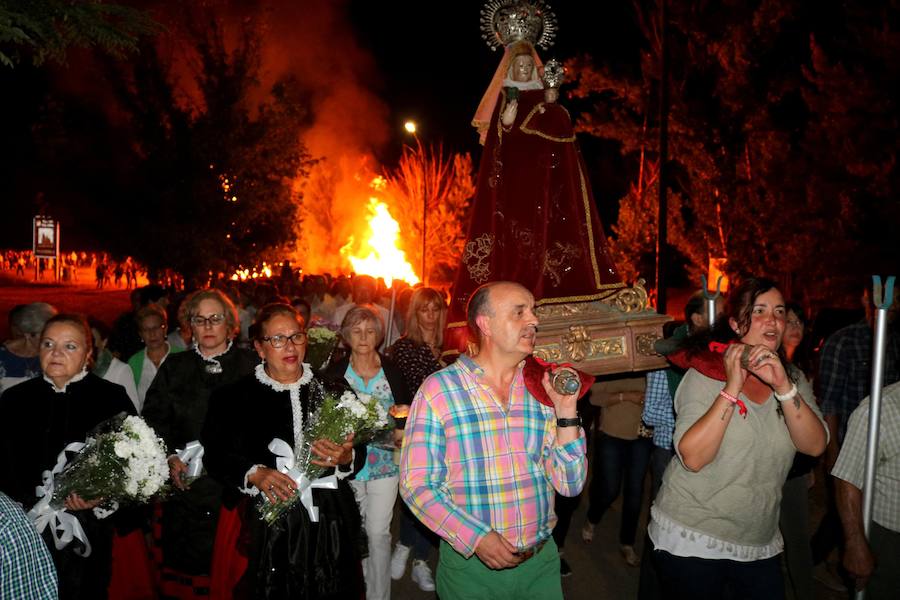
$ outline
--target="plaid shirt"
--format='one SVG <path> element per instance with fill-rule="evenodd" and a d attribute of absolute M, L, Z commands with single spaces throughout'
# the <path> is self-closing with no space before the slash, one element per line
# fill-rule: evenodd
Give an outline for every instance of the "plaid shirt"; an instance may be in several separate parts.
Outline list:
<path fill-rule="evenodd" d="M 0 599 L 40 599 L 57 598 L 57 573 L 48 549 L 17 503 L 0 491 Z"/>
<path fill-rule="evenodd" d="M 456 362 L 426 379 L 415 396 L 407 422 L 400 466 L 400 493 L 415 515 L 465 557 L 470 557 L 481 539 L 493 529 L 522 551 L 549 538 L 556 521 L 554 510 L 554 490 L 565 496 L 575 496 L 583 489 L 587 470 L 585 437 L 582 431 L 576 440 L 561 446 L 556 444 L 555 410 L 538 402 L 526 389 L 521 366 L 516 372 L 510 391 L 508 408 L 505 413 L 494 393 L 482 379 L 484 371 L 464 354 Z"/>
<path fill-rule="evenodd" d="M 675 425 L 674 403 L 669 391 L 668 378 L 666 370 L 649 371 L 646 376 L 647 380 L 642 418 L 645 423 L 654 427 L 652 440 L 655 446 L 669 450 L 673 449 L 673 436 Z"/>
<path fill-rule="evenodd" d="M 874 521 L 888 529 L 900 533 L 900 381 L 883 389 L 879 427 L 879 441 L 876 456 L 875 491 L 872 516 Z M 831 474 L 849 483 L 862 490 L 864 486 L 865 453 L 867 445 L 869 413 L 869 398 L 865 398 L 852 414 L 842 448 Z"/>
<path fill-rule="evenodd" d="M 864 398 L 871 393 L 871 364 L 873 348 L 872 329 L 864 320 L 839 330 L 828 338 L 821 353 L 818 382 L 821 410 L 824 415 L 836 415 L 840 419 L 838 439 L 839 444 L 843 440 L 850 415 Z M 900 359 L 898 359 L 898 340 L 889 334 L 886 342 L 883 381 L 884 386 L 900 379 Z"/>

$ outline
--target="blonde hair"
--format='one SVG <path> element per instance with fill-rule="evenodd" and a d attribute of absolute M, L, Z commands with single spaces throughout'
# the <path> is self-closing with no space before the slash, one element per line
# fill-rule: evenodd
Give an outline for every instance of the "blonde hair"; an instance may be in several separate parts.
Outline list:
<path fill-rule="evenodd" d="M 423 287 L 415 290 L 410 301 L 409 307 L 407 311 L 406 328 L 406 337 L 418 344 L 424 343 L 422 332 L 418 320 L 418 311 L 425 306 L 433 304 L 437 306 L 440 312 L 435 341 L 436 346 L 440 347 L 443 342 L 443 331 L 445 326 L 447 313 L 447 307 L 441 294 L 433 288 Z"/>
<path fill-rule="evenodd" d="M 226 326 L 229 332 L 231 338 L 236 337 L 240 331 L 240 322 L 237 310 L 234 304 L 226 294 L 217 289 L 211 288 L 207 288 L 195 292 L 189 295 L 183 302 L 179 310 L 179 321 L 182 327 L 190 329 L 190 319 L 195 316 L 200 304 L 203 300 L 210 299 L 218 302 L 222 305 L 225 318 Z"/>

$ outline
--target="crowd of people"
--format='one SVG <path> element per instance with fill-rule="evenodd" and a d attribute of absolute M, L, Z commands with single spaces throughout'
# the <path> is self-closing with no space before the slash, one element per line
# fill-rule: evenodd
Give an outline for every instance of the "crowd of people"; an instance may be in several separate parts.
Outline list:
<path fill-rule="evenodd" d="M 81 280 L 80 271 L 85 270 L 92 274 L 96 289 L 104 289 L 110 287 L 130 289 L 138 287 L 139 278 L 146 274 L 146 269 L 130 256 L 118 259 L 113 258 L 106 252 L 73 251 L 61 253 L 59 260 L 59 280 L 64 283 L 88 283 L 87 279 Z M 7 250 L 0 253 L 0 270 L 18 278 L 35 277 L 39 280 L 45 279 L 47 270 L 55 272 L 54 258 L 36 257 L 31 250 Z"/>
<path fill-rule="evenodd" d="M 80 556 L 78 541 L 58 550 L 47 530 L 44 548 L 31 543 L 27 551 L 44 560 L 44 569 L 30 570 L 24 590 L 57 589 L 63 597 L 140 597 L 139 584 L 155 597 L 391 598 L 391 581 L 404 577 L 411 557 L 413 582 L 444 597 L 561 597 L 561 578 L 572 574 L 562 546 L 582 488 L 589 506 L 579 536 L 584 543 L 599 543 L 594 529 L 616 497 L 623 496 L 618 542 L 625 565 L 640 569 L 640 598 L 722 597 L 729 588 L 751 598 L 812 598 L 814 575 L 836 589 L 867 581 L 871 597 L 889 597 L 896 589 L 897 524 L 896 464 L 900 345 L 892 308 L 886 352 L 883 456 L 871 535 L 862 535 L 860 505 L 871 344 L 871 317 L 829 334 L 813 335 L 802 307 L 786 300 L 773 282 L 747 277 L 718 305 L 712 327 L 699 292 L 687 302 L 684 321 L 656 344 L 670 368 L 637 375 L 601 377 L 586 394 L 563 395 L 545 381 L 528 384 L 522 365 L 534 349 L 537 324 L 532 294 L 517 284 L 498 282 L 482 285 L 470 299 L 467 317 L 473 347 L 448 366 L 441 355 L 447 303 L 443 293 L 426 287 L 406 288 L 394 298 L 395 312 L 384 317 L 387 292 L 375 279 L 362 275 L 330 281 L 320 275 L 201 289 L 181 298 L 154 284 L 132 291 L 133 308 L 108 328 L 92 317 L 61 313 L 45 302 L 18 306 L 8 314 L 11 338 L 0 347 L 0 479 L 5 521 L 35 504 L 34 489 L 61 449 L 117 413 L 140 414 L 166 443 L 173 491 L 158 503 L 100 520 L 91 509 L 99 502 L 72 494 L 64 502 L 91 540 L 91 556 Z M 382 444 L 310 439 L 315 463 L 334 475 L 336 487 L 312 491 L 319 518 L 313 521 L 301 505 L 273 527 L 251 513 L 258 495 L 274 501 L 297 492 L 297 482 L 280 470 L 269 446 L 274 437 L 302 444 L 302 428 L 330 388 L 376 397 L 383 407 L 410 406 L 406 428 L 395 435 L 402 453 Z M 304 360 L 311 326 L 336 330 L 342 345 L 324 370 L 314 370 Z M 814 534 L 808 495 L 818 456 L 826 454 L 830 510 Z M 181 452 L 192 443 L 202 444 L 204 470 L 192 477 Z M 650 518 L 645 531 L 638 531 L 647 473 L 651 482 Z M 125 577 L 121 569 L 135 569 L 135 556 L 144 556 L 144 578 Z M 588 486 L 587 441 L 592 441 L 592 477 Z M 440 540 L 436 577 L 429 565 Z M 642 557 L 634 546 L 644 536 Z M 392 545 L 392 519 L 399 535 Z"/>
<path fill-rule="evenodd" d="M 34 488 L 66 443 L 84 439 L 92 427 L 121 412 L 141 415 L 163 440 L 168 451 L 173 492 L 157 505 L 98 519 L 91 510 L 97 501 L 72 497 L 65 502 L 88 535 L 93 550 L 88 558 L 80 556 L 78 541 L 58 550 L 46 530 L 52 574 L 63 597 L 139 597 L 146 592 L 159 597 L 221 597 L 390 598 L 391 580 L 403 577 L 413 547 L 413 578 L 422 589 L 434 590 L 433 576 L 427 562 L 435 537 L 408 513 L 401 538 L 392 548 L 391 523 L 398 494 L 398 454 L 383 446 L 316 440 L 312 447 L 322 466 L 332 467 L 340 480 L 337 491 L 314 491 L 320 519 L 313 523 L 301 507 L 274 527 L 267 527 L 252 514 L 253 496 L 284 497 L 296 490 L 296 483 L 277 468 L 268 444 L 276 437 L 299 444 L 300 426 L 322 401 L 321 390 L 335 386 L 375 396 L 386 410 L 396 404 L 408 405 L 421 380 L 440 368 L 440 341 L 446 313 L 445 296 L 430 288 L 405 289 L 396 297 L 393 316 L 377 303 L 386 291 L 370 276 L 329 280 L 315 275 L 299 281 L 287 274 L 284 279 L 230 283 L 226 289 L 205 288 L 183 296 L 153 284 L 131 291 L 132 309 L 118 317 L 110 329 L 93 317 L 65 314 L 44 302 L 18 306 L 9 313 L 10 338 L 0 349 L 0 412 L 4 413 L 0 489 L 27 511 L 35 502 Z M 336 330 L 343 343 L 326 369 L 314 373 L 304 357 L 311 325 Z M 203 473 L 191 478 L 178 452 L 192 442 L 203 443 Z M 125 565 L 147 573 L 142 591 L 120 571 Z M 242 532 L 224 554 L 218 541 L 230 528 Z M 133 541 L 146 538 L 144 567 L 135 562 Z M 39 446 L 23 460 L 17 458 L 23 444 Z M 389 320 L 394 336 L 385 341 Z M 235 556 L 243 565 L 235 576 Z"/>

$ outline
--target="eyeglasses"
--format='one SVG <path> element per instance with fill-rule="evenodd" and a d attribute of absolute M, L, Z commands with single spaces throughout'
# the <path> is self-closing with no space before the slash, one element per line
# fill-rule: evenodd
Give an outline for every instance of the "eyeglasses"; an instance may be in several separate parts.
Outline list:
<path fill-rule="evenodd" d="M 284 347 L 289 340 L 295 346 L 305 345 L 307 342 L 307 334 L 304 330 L 293 334 L 289 336 L 280 334 L 272 336 L 263 337 L 262 340 L 270 343 L 272 347 L 278 349 Z"/>
<path fill-rule="evenodd" d="M 794 319 L 790 320 L 787 320 L 786 323 L 789 326 L 800 328 L 803 326 L 802 322 L 798 320 Z"/>
<path fill-rule="evenodd" d="M 212 327 L 217 326 L 225 322 L 225 315 L 221 313 L 217 313 L 209 316 L 210 317 L 205 317 L 198 315 L 193 316 L 189 319 L 191 324 L 196 327 L 203 327 L 208 324 Z"/>

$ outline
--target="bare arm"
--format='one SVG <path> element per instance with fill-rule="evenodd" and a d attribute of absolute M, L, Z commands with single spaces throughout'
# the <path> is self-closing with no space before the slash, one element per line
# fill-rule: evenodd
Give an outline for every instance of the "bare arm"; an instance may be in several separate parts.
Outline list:
<path fill-rule="evenodd" d="M 839 478 L 835 478 L 836 494 L 836 501 L 843 528 L 846 548 L 843 563 L 848 572 L 856 579 L 858 589 L 863 589 L 875 568 L 875 561 L 865 537 L 862 516 L 862 491 L 852 484 Z"/>
<path fill-rule="evenodd" d="M 679 454 L 685 467 L 692 471 L 698 471 L 714 460 L 734 412 L 734 405 L 720 394 L 713 401 L 710 407 L 685 433 L 678 445 Z M 725 355 L 726 379 L 725 392 L 735 397 L 739 394 L 748 372 L 740 367 L 740 359 L 742 348 L 738 343 L 728 348 Z"/>
<path fill-rule="evenodd" d="M 830 473 L 837 459 L 839 453 L 838 442 L 837 444 L 839 425 L 839 415 L 827 414 L 824 418 L 830 433 L 830 437 L 825 449 L 824 464 L 826 473 Z"/>
<path fill-rule="evenodd" d="M 815 413 L 798 393 L 793 399 L 782 403 L 785 420 L 792 440 L 798 451 L 811 456 L 819 456 L 825 451 L 827 438 L 825 428 Z"/>
<path fill-rule="evenodd" d="M 825 449 L 827 437 L 825 426 L 800 394 L 796 392 L 792 398 L 780 403 L 792 442 L 797 450 L 811 456 L 820 456 Z M 761 381 L 770 387 L 776 394 L 783 396 L 790 393 L 794 385 L 788 377 L 784 365 L 776 355 L 763 346 L 754 346 L 749 355 L 749 371 Z"/>

